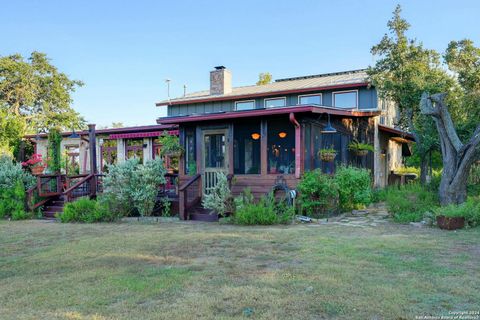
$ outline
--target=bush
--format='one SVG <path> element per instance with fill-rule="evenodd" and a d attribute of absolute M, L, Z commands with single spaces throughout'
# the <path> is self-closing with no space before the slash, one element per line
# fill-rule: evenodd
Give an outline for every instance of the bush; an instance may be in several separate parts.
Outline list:
<path fill-rule="evenodd" d="M 110 209 L 109 200 L 104 197 L 99 197 L 97 201 L 86 198 L 81 198 L 74 202 L 69 203 L 65 205 L 63 213 L 57 214 L 57 218 L 59 218 L 61 222 L 65 223 L 70 222 L 83 222 L 87 223 L 102 222 L 110 222 L 118 219 L 122 216 Z"/>
<path fill-rule="evenodd" d="M 297 187 L 298 192 L 299 190 L 299 200 L 302 214 L 317 217 L 321 215 L 335 211 L 337 206 L 339 193 L 336 181 L 328 175 L 322 173 L 321 169 L 317 169 L 305 173 Z"/>
<path fill-rule="evenodd" d="M 234 211 L 233 204 L 233 198 L 230 189 L 228 185 L 228 180 L 226 175 L 222 172 L 216 174 L 217 182 L 214 187 L 208 189 L 209 192 L 203 197 L 202 204 L 204 208 L 213 210 L 221 216 L 225 215 L 225 213 Z"/>
<path fill-rule="evenodd" d="M 422 220 L 423 216 L 426 212 L 433 211 L 438 205 L 438 198 L 435 192 L 430 191 L 425 187 L 417 183 L 412 183 L 407 185 L 399 187 L 390 187 L 385 190 L 387 206 L 395 221 L 403 223 L 412 222 L 417 222 Z"/>
<path fill-rule="evenodd" d="M 262 197 L 256 204 L 250 196 L 240 196 L 243 198 L 237 198 L 236 203 L 240 204 L 237 209 L 232 219 L 234 223 L 242 225 L 261 225 L 284 224 L 290 222 L 294 214 L 294 207 L 287 205 L 285 201 L 276 202 L 272 194 Z"/>
<path fill-rule="evenodd" d="M 22 181 L 17 181 L 14 187 L 8 188 L 4 188 L 0 189 L 0 218 L 10 218 L 13 220 L 17 220 L 26 219 L 30 217 L 25 211 L 25 201 L 26 195 L 23 183 Z"/>
<path fill-rule="evenodd" d="M 350 166 L 342 166 L 337 169 L 335 176 L 335 180 L 338 186 L 340 207 L 344 211 L 350 211 L 350 210 L 362 208 L 371 203 L 372 199 L 371 179 L 369 170 Z"/>
<path fill-rule="evenodd" d="M 36 182 L 35 177 L 29 173 L 23 170 L 20 163 L 16 163 L 8 156 L 4 155 L 0 155 L 0 190 L 14 188 L 17 182 L 21 181 L 26 189 L 30 188 L 34 186 Z"/>
<path fill-rule="evenodd" d="M 457 217 L 461 217 L 465 218 L 466 225 L 470 227 L 475 227 L 480 225 L 480 199 L 471 197 L 469 197 L 466 202 L 459 205 L 454 205 L 454 204 L 443 207 L 439 207 L 434 211 L 437 216 L 441 215 L 452 218 Z"/>
<path fill-rule="evenodd" d="M 162 160 L 158 159 L 150 161 L 143 165 L 136 159 L 129 159 L 122 163 L 109 166 L 109 172 L 104 179 L 104 194 L 110 198 L 110 209 L 123 215 L 130 215 L 136 209 L 141 216 L 147 216 L 151 214 L 154 207 L 159 186 L 167 181 L 164 178 L 166 172 Z"/>

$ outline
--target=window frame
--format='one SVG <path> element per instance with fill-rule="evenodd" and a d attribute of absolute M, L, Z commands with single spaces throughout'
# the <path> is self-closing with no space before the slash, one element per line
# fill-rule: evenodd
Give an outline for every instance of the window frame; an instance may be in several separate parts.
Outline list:
<path fill-rule="evenodd" d="M 301 104 L 300 101 L 302 97 L 317 96 L 321 97 L 320 98 L 320 104 L 318 105 L 322 105 L 323 103 L 323 94 L 321 93 L 315 93 L 313 94 L 309 94 L 299 95 L 297 101 L 298 105 L 309 105 L 307 104 Z"/>
<path fill-rule="evenodd" d="M 284 102 L 284 106 L 281 107 L 286 107 L 287 105 L 287 103 L 286 96 L 282 96 L 284 97 L 267 98 L 264 99 L 264 108 L 268 109 L 277 108 L 282 108 L 277 106 L 275 107 L 267 107 L 267 101 L 276 100 L 281 100 L 281 98 Z"/>
<path fill-rule="evenodd" d="M 357 89 L 353 90 L 348 90 L 338 91 L 332 92 L 332 97 L 333 107 L 341 109 L 349 109 L 351 108 L 343 107 L 337 107 L 336 104 L 336 94 L 352 93 L 352 92 L 356 94 L 356 106 L 352 109 L 357 109 L 358 111 L 359 105 L 359 90 Z"/>
<path fill-rule="evenodd" d="M 235 111 L 242 111 L 255 110 L 256 108 L 256 101 L 254 100 L 238 100 L 240 101 L 235 101 L 234 103 L 234 107 Z M 253 108 L 244 110 L 238 110 L 237 108 L 237 104 L 240 103 L 246 103 L 249 102 L 253 102 Z"/>

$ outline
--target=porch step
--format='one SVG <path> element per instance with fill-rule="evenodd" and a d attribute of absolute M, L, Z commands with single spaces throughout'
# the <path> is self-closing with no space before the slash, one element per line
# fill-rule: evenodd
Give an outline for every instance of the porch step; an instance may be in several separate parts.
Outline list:
<path fill-rule="evenodd" d="M 63 197 L 57 197 L 52 199 L 46 203 L 43 209 L 43 218 L 46 219 L 55 219 L 55 215 L 58 213 L 62 213 L 65 203 Z"/>
<path fill-rule="evenodd" d="M 212 210 L 203 208 L 200 204 L 189 210 L 189 216 L 190 220 L 197 221 L 212 222 L 216 222 L 220 219 L 219 218 L 218 214 L 214 213 L 211 213 L 211 211 Z"/>

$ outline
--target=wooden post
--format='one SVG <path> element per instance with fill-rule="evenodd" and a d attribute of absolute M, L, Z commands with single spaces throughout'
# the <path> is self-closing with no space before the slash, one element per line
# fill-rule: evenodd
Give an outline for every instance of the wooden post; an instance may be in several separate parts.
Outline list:
<path fill-rule="evenodd" d="M 89 129 L 89 140 L 90 162 L 90 171 L 93 176 L 90 187 L 91 188 L 90 192 L 92 197 L 96 195 L 96 175 L 98 172 L 97 165 L 96 144 L 96 135 L 95 124 L 90 124 L 88 125 Z"/>
<path fill-rule="evenodd" d="M 260 147 L 261 157 L 261 168 L 260 166 L 261 172 L 260 170 L 261 175 L 266 175 L 268 170 L 268 164 L 267 143 L 267 132 L 268 134 L 267 121 L 265 120 L 261 120 L 261 129 L 260 127 L 261 135 Z"/>

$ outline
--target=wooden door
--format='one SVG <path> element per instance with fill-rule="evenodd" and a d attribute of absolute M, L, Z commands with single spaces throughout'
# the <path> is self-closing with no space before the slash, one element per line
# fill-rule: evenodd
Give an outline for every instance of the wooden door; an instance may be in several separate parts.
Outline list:
<path fill-rule="evenodd" d="M 228 166 L 227 129 L 218 129 L 214 130 L 203 130 L 202 146 L 203 154 L 202 168 L 203 194 L 210 192 L 208 190 L 216 185 L 217 181 L 217 176 L 219 172 L 223 172 L 224 174 L 228 174 Z"/>

